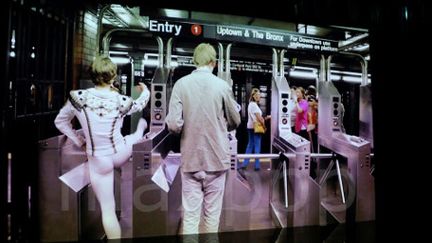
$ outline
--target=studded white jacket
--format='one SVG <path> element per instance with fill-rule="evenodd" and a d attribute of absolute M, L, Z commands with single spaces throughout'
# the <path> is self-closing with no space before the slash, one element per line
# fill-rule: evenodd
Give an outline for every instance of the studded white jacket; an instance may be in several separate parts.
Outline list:
<path fill-rule="evenodd" d="M 61 109 L 54 122 L 57 128 L 77 145 L 81 147 L 85 142 L 87 154 L 94 156 L 108 156 L 116 153 L 121 144 L 126 143 L 121 133 L 121 129 L 124 117 L 131 114 L 142 110 L 149 101 L 150 93 L 147 89 L 142 92 L 138 99 L 134 100 L 130 97 L 121 95 L 114 91 L 98 90 L 94 88 L 83 90 L 74 90 L 70 92 L 70 96 L 64 107 Z M 71 121 L 76 116 L 84 132 L 85 138 L 79 135 L 72 127 Z"/>

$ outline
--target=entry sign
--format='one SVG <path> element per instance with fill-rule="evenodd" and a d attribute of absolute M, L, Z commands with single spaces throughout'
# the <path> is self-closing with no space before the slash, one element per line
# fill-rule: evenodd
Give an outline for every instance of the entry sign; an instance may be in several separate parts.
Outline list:
<path fill-rule="evenodd" d="M 191 32 L 194 36 L 198 36 L 202 34 L 202 26 L 197 24 L 193 24 L 191 27 Z"/>
<path fill-rule="evenodd" d="M 180 37 L 178 36 L 187 37 L 191 37 L 202 36 L 203 30 L 203 25 L 192 23 L 186 23 L 174 21 L 162 20 L 156 20 L 150 19 L 149 22 L 149 31 L 152 32 L 156 32 L 159 34 L 157 35 L 169 36 Z"/>

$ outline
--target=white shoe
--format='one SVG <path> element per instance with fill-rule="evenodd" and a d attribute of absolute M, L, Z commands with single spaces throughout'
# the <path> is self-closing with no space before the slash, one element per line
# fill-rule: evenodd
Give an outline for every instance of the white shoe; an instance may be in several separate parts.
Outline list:
<path fill-rule="evenodd" d="M 142 118 L 140 118 L 138 124 L 137 123 L 137 128 L 135 132 L 134 132 L 132 136 L 134 141 L 134 144 L 141 141 L 142 140 L 144 135 L 144 131 L 145 131 L 148 125 L 146 120 Z"/>
<path fill-rule="evenodd" d="M 143 131 L 139 134 L 142 136 L 143 132 L 147 129 L 148 125 L 147 121 L 143 118 L 140 118 L 137 126 L 137 131 Z"/>

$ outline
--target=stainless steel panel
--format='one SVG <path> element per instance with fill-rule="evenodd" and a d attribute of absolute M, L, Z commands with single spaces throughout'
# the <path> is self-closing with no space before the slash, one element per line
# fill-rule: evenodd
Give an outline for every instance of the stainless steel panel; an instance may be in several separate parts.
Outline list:
<path fill-rule="evenodd" d="M 371 84 L 367 84 L 369 85 L 364 85 L 360 86 L 360 104 L 359 113 L 360 111 L 359 117 L 360 121 L 359 126 L 359 136 L 365 139 L 371 143 L 371 147 L 373 148 L 374 147 L 373 138 L 373 128 L 372 103 Z"/>
<path fill-rule="evenodd" d="M 319 134 L 318 138 L 319 144 L 342 156 L 347 160 L 346 165 L 342 164 L 341 174 L 345 181 L 344 190 L 346 189 L 345 196 L 347 200 L 344 205 L 339 198 L 340 191 L 329 190 L 327 183 L 321 190 L 320 195 L 323 207 L 327 209 L 339 222 L 352 221 L 370 221 L 375 219 L 375 204 L 374 179 L 370 172 L 370 153 L 371 151 L 369 142 L 362 138 L 345 134 L 341 126 L 342 117 L 340 107 L 340 94 L 331 82 L 320 82 L 319 89 Z"/>
<path fill-rule="evenodd" d="M 237 165 L 237 160 L 236 156 L 237 152 L 237 141 L 234 136 L 230 141 L 230 151 L 231 155 L 230 168 L 227 173 L 227 177 L 225 187 L 224 199 L 221 216 L 220 227 L 220 232 L 250 230 L 250 223 L 251 217 L 254 192 L 247 181 L 238 174 Z"/>
<path fill-rule="evenodd" d="M 320 136 L 331 136 L 335 132 L 343 132 L 343 106 L 341 101 L 341 97 L 339 93 L 335 87 L 331 82 L 319 82 L 318 90 L 319 94 L 319 102 L 318 111 L 319 127 L 318 131 Z"/>
<path fill-rule="evenodd" d="M 272 193 L 271 196 L 271 201 L 273 208 L 280 212 L 273 212 L 278 218 L 278 220 L 287 220 L 279 224 L 285 227 L 294 227 L 319 225 L 319 186 L 310 176 L 310 142 L 293 133 L 283 138 L 277 137 L 274 141 L 274 151 L 296 155 L 292 158 L 284 158 L 288 165 L 288 208 L 285 208 L 283 203 L 284 197 L 280 195 L 282 191 L 275 180 L 280 180 L 280 176 L 273 179 L 273 185 L 270 189 Z M 277 164 L 284 161 L 275 161 L 273 168 L 276 174 L 277 168 Z"/>
<path fill-rule="evenodd" d="M 274 77 L 272 81 L 272 112 L 271 135 L 272 153 L 280 153 L 293 154 L 295 157 L 278 160 L 273 160 L 272 170 L 273 174 L 272 182 L 270 186 L 270 201 L 273 215 L 278 223 L 281 227 L 290 227 L 319 225 L 319 186 L 310 176 L 310 142 L 296 134 L 292 133 L 289 107 L 291 91 L 284 76 L 279 77 Z M 288 200 L 288 207 L 285 206 L 285 189 L 282 180 L 284 175 L 280 173 L 281 165 L 285 161 L 288 166 L 287 176 L 288 182 L 287 194 Z"/>
<path fill-rule="evenodd" d="M 150 131 L 159 131 L 165 127 L 164 123 L 166 115 L 167 115 L 168 103 L 172 89 L 171 85 L 167 84 L 171 74 L 170 69 L 166 68 L 157 68 L 155 71 L 151 86 L 150 113 Z"/>
<path fill-rule="evenodd" d="M 347 164 L 342 167 L 342 175 L 347 184 L 348 182 L 346 195 L 347 201 L 345 206 L 340 201 L 336 202 L 331 199 L 326 199 L 332 201 L 333 207 L 332 205 L 333 211 L 343 211 L 344 206 L 348 210 L 352 207 L 353 209 L 349 216 L 355 218 L 355 221 L 371 221 L 375 219 L 375 203 L 374 180 L 373 176 L 370 173 L 370 143 L 363 139 L 345 134 L 339 133 L 331 138 L 319 137 L 319 143 L 340 155 L 344 156 L 347 160 Z M 323 194 L 322 192 L 322 197 L 327 197 Z"/>
<path fill-rule="evenodd" d="M 81 149 L 77 147 L 69 140 L 64 135 L 51 138 L 39 142 L 40 146 L 39 159 L 39 174 L 42 175 L 38 178 L 39 192 L 40 234 L 40 238 L 42 242 L 75 241 L 89 239 L 101 239 L 104 235 L 104 233 L 101 222 L 99 206 L 94 194 L 89 185 L 88 173 L 86 163 L 86 155 Z"/>
<path fill-rule="evenodd" d="M 161 158 L 159 154 L 148 152 L 134 153 L 133 156 L 134 169 L 133 174 L 133 237 L 139 237 L 163 235 L 174 235 L 179 231 L 181 214 L 181 174 L 177 173 L 168 193 L 164 191 L 151 180 L 154 173 L 161 164 Z M 148 167 L 142 165 L 148 162 Z"/>
<path fill-rule="evenodd" d="M 271 108 L 271 139 L 271 148 L 273 145 L 273 141 L 275 137 L 280 136 L 286 136 L 291 134 L 291 121 L 289 107 L 291 92 L 286 79 L 283 75 L 282 77 L 273 77 L 272 81 Z"/>
<path fill-rule="evenodd" d="M 141 237 L 163 235 L 174 235 L 179 231 L 181 215 L 181 177 L 180 172 L 176 174 L 168 192 L 164 191 L 156 184 L 152 181 L 152 177 L 163 162 L 162 157 L 164 158 L 170 151 L 175 138 L 169 134 L 164 123 L 167 114 L 168 104 L 173 85 L 170 79 L 172 74 L 171 70 L 166 68 L 158 68 L 155 72 L 152 82 L 151 93 L 150 132 L 144 136 L 144 140 L 133 146 L 132 160 L 133 164 L 132 182 L 133 190 L 132 210 L 133 215 L 132 224 L 132 233 L 133 237 Z"/>

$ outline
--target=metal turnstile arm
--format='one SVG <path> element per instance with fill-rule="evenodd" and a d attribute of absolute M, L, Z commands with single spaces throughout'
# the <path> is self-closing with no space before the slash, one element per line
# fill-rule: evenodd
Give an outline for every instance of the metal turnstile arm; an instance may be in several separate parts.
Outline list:
<path fill-rule="evenodd" d="M 336 160 L 336 166 L 338 178 L 340 189 L 341 191 L 341 195 L 343 204 L 345 204 L 345 198 L 343 185 L 340 169 L 339 162 L 340 161 Z"/>
<path fill-rule="evenodd" d="M 286 161 L 284 161 L 283 164 L 283 168 L 284 184 L 284 192 L 285 204 L 285 208 L 288 208 L 288 190 L 287 185 L 288 187 L 287 182 L 287 172 Z"/>

